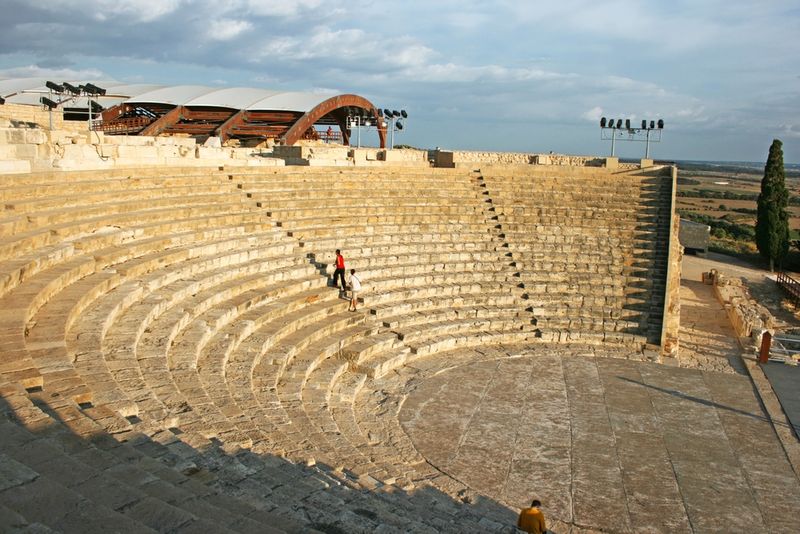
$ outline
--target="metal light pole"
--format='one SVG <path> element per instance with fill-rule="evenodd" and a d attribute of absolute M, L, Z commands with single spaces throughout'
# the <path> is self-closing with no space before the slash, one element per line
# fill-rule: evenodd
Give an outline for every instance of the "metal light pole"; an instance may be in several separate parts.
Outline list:
<path fill-rule="evenodd" d="M 662 137 L 664 127 L 664 123 L 663 119 L 649 121 L 643 120 L 641 127 L 631 127 L 631 119 L 625 119 L 624 128 L 622 119 L 612 119 L 608 120 L 603 116 L 600 121 L 601 133 L 601 140 L 611 140 L 611 157 L 615 157 L 615 145 L 617 137 L 624 141 L 636 141 L 645 143 L 645 159 L 649 159 L 650 155 L 649 151 L 651 142 L 660 142 Z"/>
<path fill-rule="evenodd" d="M 611 157 L 614 157 L 615 153 L 615 144 L 616 132 L 614 131 L 612 131 L 611 146 Z"/>

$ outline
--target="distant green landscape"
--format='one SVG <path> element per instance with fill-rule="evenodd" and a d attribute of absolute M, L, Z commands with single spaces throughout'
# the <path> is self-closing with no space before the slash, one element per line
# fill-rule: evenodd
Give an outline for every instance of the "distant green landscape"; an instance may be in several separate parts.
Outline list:
<path fill-rule="evenodd" d="M 739 257 L 760 265 L 763 263 L 756 249 L 755 238 L 756 203 L 760 190 L 760 185 L 764 169 L 756 164 L 730 164 L 694 162 L 678 162 L 677 210 L 682 218 L 711 226 L 710 250 Z M 790 218 L 790 239 L 800 240 L 800 187 L 800 169 L 795 166 L 786 166 L 786 185 L 790 192 L 789 206 Z M 796 271 L 800 270 L 800 251 L 793 247 L 787 262 L 786 268 Z"/>

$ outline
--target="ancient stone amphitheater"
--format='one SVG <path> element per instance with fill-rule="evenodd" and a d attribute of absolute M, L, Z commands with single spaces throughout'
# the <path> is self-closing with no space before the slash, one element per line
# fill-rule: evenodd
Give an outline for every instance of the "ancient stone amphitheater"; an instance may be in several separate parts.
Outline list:
<path fill-rule="evenodd" d="M 538 165 L 487 165 L 449 169 L 383 165 L 347 167 L 144 165 L 137 168 L 10 173 L 2 176 L 0 332 L 3 341 L 0 368 L 0 528 L 30 532 L 512 532 L 517 508 L 538 495 L 560 529 L 688 531 L 688 523 L 665 511 L 674 494 L 640 484 L 641 498 L 658 500 L 647 513 L 627 511 L 617 456 L 614 477 L 607 457 L 591 452 L 613 436 L 602 395 L 622 412 L 644 394 L 632 380 L 597 390 L 598 377 L 645 375 L 657 383 L 662 349 L 674 178 L 673 169 Z M 363 302 L 354 314 L 331 282 L 333 251 L 339 247 L 364 280 Z M 506 416 L 506 425 L 480 424 L 482 410 Z M 515 441 L 566 453 L 522 453 Z M 468 428 L 485 441 L 470 450 Z"/>

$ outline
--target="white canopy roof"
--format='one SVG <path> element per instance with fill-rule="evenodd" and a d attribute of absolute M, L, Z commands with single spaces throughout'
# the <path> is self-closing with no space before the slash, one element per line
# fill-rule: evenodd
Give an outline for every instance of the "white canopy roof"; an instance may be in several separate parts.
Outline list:
<path fill-rule="evenodd" d="M 211 107 L 257 111 L 292 111 L 304 113 L 334 95 L 300 92 L 285 92 L 256 88 L 239 87 L 223 88 L 198 85 L 187 85 L 167 86 L 148 84 L 130 84 L 113 80 L 97 80 L 88 82 L 107 90 L 107 95 L 92 98 L 106 108 L 122 102 Z M 47 78 L 0 78 L 0 97 L 4 97 L 10 103 L 38 105 L 40 96 L 48 96 L 50 92 L 45 85 Z M 71 100 L 76 106 L 86 105 L 84 98 Z M 69 81 L 76 86 L 88 81 Z M 52 80 L 60 84 L 63 80 Z M 61 99 L 66 99 L 69 95 L 64 95 Z M 70 103 L 65 102 L 65 106 L 70 107 Z"/>
<path fill-rule="evenodd" d="M 270 110 L 307 112 L 331 96 L 312 93 L 292 92 L 282 92 L 263 89 L 239 87 L 222 89 L 203 86 L 171 86 L 140 94 L 134 98 L 128 99 L 128 103 L 145 103 L 228 108 L 233 109 L 245 109 L 251 111 L 261 110 L 265 111 Z"/>

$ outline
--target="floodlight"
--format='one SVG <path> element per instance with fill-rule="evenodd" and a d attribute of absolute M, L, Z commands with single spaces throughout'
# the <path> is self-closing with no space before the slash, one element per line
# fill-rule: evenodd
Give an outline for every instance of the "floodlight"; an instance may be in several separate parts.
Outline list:
<path fill-rule="evenodd" d="M 62 85 L 65 90 L 75 95 L 78 95 L 81 91 L 80 87 L 76 87 L 65 81 Z"/>
<path fill-rule="evenodd" d="M 402 122 L 397 121 L 396 126 L 398 130 L 402 130 L 404 126 L 403 126 Z"/>
<path fill-rule="evenodd" d="M 49 89 L 57 93 L 62 93 L 64 92 L 64 88 L 63 86 L 50 81 L 47 81 L 45 85 Z"/>
<path fill-rule="evenodd" d="M 84 86 L 84 90 L 88 93 L 92 95 L 98 95 L 102 96 L 106 94 L 106 89 L 102 88 L 90 83 L 86 83 Z"/>
<path fill-rule="evenodd" d="M 93 113 L 98 113 L 102 111 L 103 111 L 104 107 L 95 101 L 93 100 L 89 100 L 92 110 Z"/>
<path fill-rule="evenodd" d="M 602 117 L 600 120 L 600 127 L 605 129 L 607 121 L 606 117 Z"/>
<path fill-rule="evenodd" d="M 625 121 L 625 125 L 626 129 L 631 129 L 631 123 L 630 119 L 626 119 Z"/>
<path fill-rule="evenodd" d="M 655 129 L 655 122 L 656 121 L 652 120 L 650 122 L 650 129 Z"/>
<path fill-rule="evenodd" d="M 393 110 L 392 113 L 393 116 L 396 117 L 400 117 L 400 112 L 397 110 Z"/>
<path fill-rule="evenodd" d="M 46 97 L 42 96 L 41 95 L 40 100 L 42 104 L 50 109 L 55 109 L 58 105 L 58 103 Z"/>
<path fill-rule="evenodd" d="M 402 109 L 401 108 L 400 113 L 403 118 L 407 118 L 408 116 L 406 110 Z"/>
<path fill-rule="evenodd" d="M 385 109 L 384 108 L 383 113 L 386 118 L 390 118 L 392 117 L 392 113 L 391 110 L 387 109 Z"/>
<path fill-rule="evenodd" d="M 659 129 L 663 129 L 664 127 L 664 123 L 663 119 L 659 119 L 657 123 L 658 130 Z"/>
<path fill-rule="evenodd" d="M 617 129 L 621 129 L 622 127 L 622 119 L 618 119 L 617 122 L 616 127 Z"/>

